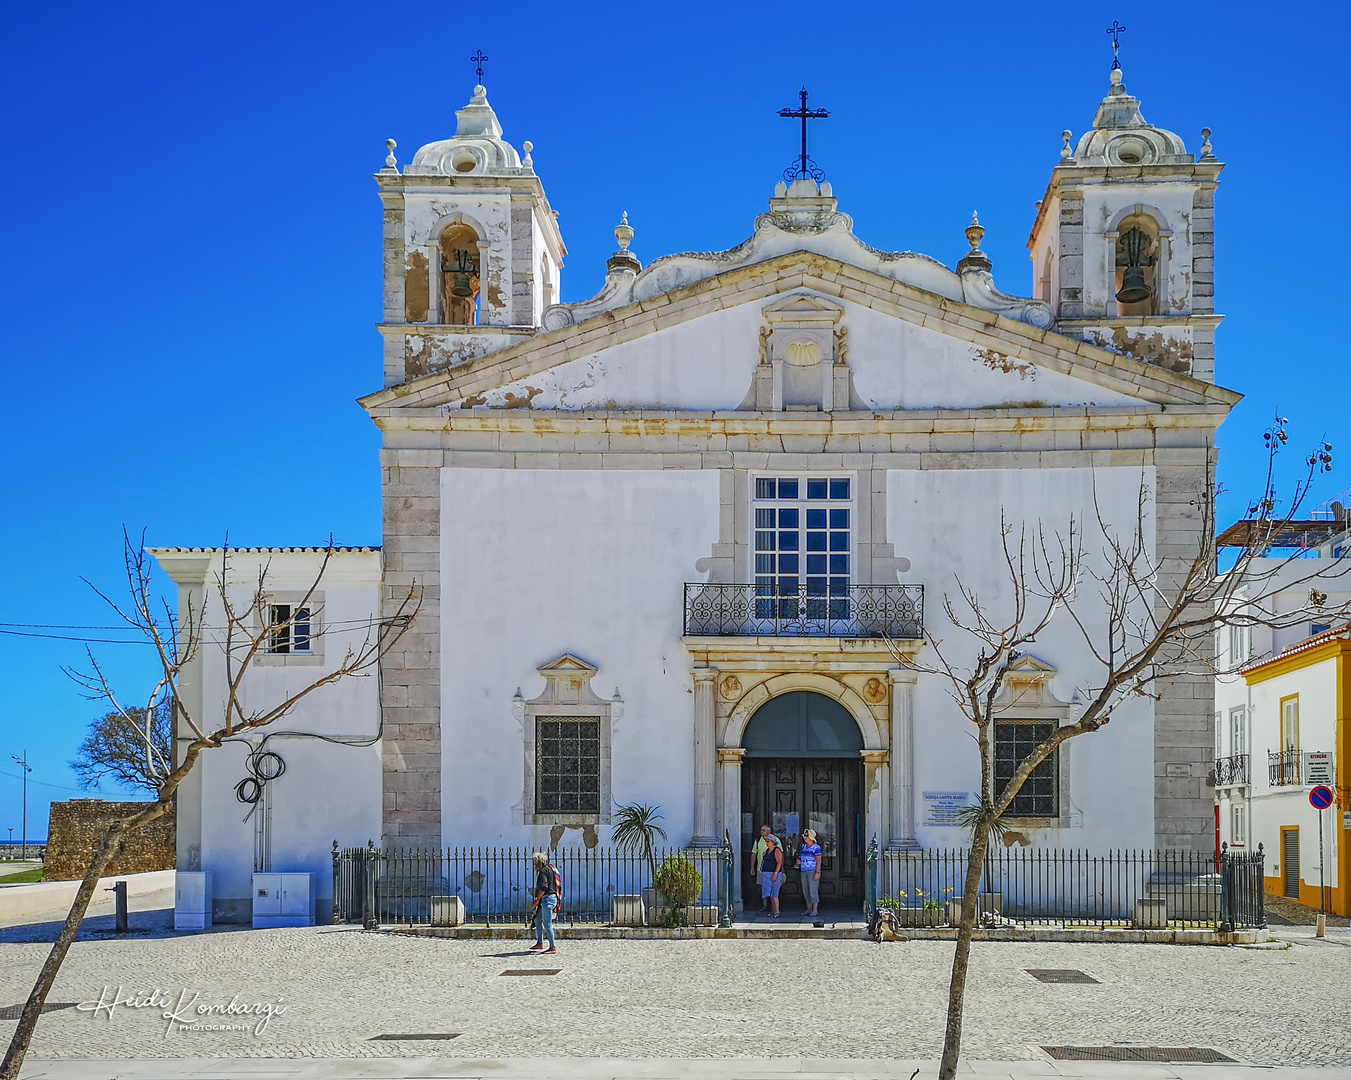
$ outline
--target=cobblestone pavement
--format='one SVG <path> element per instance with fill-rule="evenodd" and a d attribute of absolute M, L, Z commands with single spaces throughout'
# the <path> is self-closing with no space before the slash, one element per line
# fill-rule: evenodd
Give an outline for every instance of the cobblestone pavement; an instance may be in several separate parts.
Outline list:
<path fill-rule="evenodd" d="M 592 1058 L 933 1058 L 939 1050 L 952 944 L 917 941 L 880 945 L 864 940 L 611 940 L 563 942 L 553 958 L 527 952 L 523 943 L 422 938 L 336 927 L 260 931 L 225 929 L 190 936 L 166 933 L 165 912 L 133 915 L 134 937 L 116 939 L 95 919 L 71 951 L 50 1002 L 90 1002 L 158 990 L 177 1007 L 185 990 L 200 1006 L 259 1001 L 285 1007 L 254 1034 L 255 1017 L 204 1017 L 205 1024 L 244 1023 L 247 1031 L 182 1031 L 164 1021 L 162 1003 L 92 1012 L 65 1008 L 42 1017 L 31 1058 L 311 1057 Z M 1340 929 L 1318 943 L 1301 927 L 1273 946 L 1234 948 L 1102 944 L 976 943 L 973 954 L 963 1051 L 972 1060 L 1038 1058 L 1040 1045 L 1212 1046 L 1253 1064 L 1351 1066 L 1351 935 Z M 0 1007 L 23 1001 L 54 928 L 0 931 Z M 1076 968 L 1100 980 L 1098 985 L 1042 984 L 1025 973 L 1025 968 Z M 454 1041 L 370 1041 L 377 1035 L 461 1033 Z M 503 977 L 504 970 L 556 968 L 558 976 Z M 0 1038 L 13 1026 L 0 1021 Z"/>

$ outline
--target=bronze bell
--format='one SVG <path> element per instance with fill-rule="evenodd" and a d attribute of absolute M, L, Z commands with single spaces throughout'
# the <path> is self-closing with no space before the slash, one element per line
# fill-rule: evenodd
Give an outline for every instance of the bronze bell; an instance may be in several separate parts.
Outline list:
<path fill-rule="evenodd" d="M 461 298 L 471 297 L 473 292 L 470 280 L 470 275 L 466 272 L 456 272 L 454 280 L 451 290 L 451 295 Z"/>
<path fill-rule="evenodd" d="M 1125 304 L 1132 304 L 1148 300 L 1153 297 L 1153 290 L 1145 280 L 1144 268 L 1140 266 L 1127 266 L 1124 271 L 1121 289 L 1115 294 L 1118 301 Z"/>
<path fill-rule="evenodd" d="M 1125 259 L 1121 289 L 1116 294 L 1116 299 L 1122 304 L 1133 304 L 1152 299 L 1155 290 L 1145 281 L 1144 267 L 1153 263 L 1146 254 L 1150 241 L 1149 236 L 1139 228 L 1132 228 L 1121 237 L 1122 248 Z"/>

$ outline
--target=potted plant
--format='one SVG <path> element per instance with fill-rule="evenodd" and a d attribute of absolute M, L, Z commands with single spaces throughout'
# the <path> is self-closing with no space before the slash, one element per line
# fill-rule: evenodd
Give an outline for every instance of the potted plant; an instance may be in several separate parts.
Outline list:
<path fill-rule="evenodd" d="M 668 835 L 656 822 L 661 818 L 659 805 L 631 804 L 618 809 L 614 816 L 613 841 L 620 850 L 639 853 L 645 858 L 652 880 L 657 874 L 655 851 L 658 840 L 665 841 Z M 643 910 L 637 921 L 641 922 L 646 912 L 656 907 L 655 888 L 649 887 L 641 890 Z M 616 901 L 626 898 L 616 897 Z"/>
<path fill-rule="evenodd" d="M 899 891 L 900 902 L 896 902 L 897 915 L 901 925 L 915 927 L 944 925 L 947 921 L 943 903 L 937 898 L 917 889 L 915 891 L 914 904 L 907 892 Z M 944 893 L 951 893 L 953 889 L 949 888 Z"/>
<path fill-rule="evenodd" d="M 697 901 L 702 892 L 703 878 L 691 860 L 679 855 L 674 855 L 666 858 L 654 877 L 654 885 L 671 906 L 668 916 L 668 926 L 688 926 L 687 909 Z"/>

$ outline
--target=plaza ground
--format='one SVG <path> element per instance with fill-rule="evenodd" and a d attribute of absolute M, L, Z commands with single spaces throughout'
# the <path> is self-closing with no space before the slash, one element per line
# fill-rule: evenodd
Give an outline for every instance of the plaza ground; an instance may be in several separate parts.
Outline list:
<path fill-rule="evenodd" d="M 763 1058 L 854 1060 L 863 1071 L 938 1057 L 952 944 L 933 940 L 877 944 L 864 940 L 675 940 L 563 942 L 554 958 L 528 952 L 522 942 L 420 938 L 341 926 L 259 931 L 233 928 L 182 936 L 168 931 L 168 911 L 134 912 L 132 936 L 116 938 L 106 917 L 90 920 L 66 961 L 49 1003 L 89 1002 L 157 990 L 179 1002 L 185 991 L 203 1005 L 259 1001 L 283 1008 L 260 1032 L 244 1031 L 183 1031 L 163 1020 L 164 1007 L 119 1007 L 98 1013 L 62 1008 L 41 1018 L 25 1076 L 65 1077 L 77 1059 L 216 1059 L 216 1075 L 224 1075 L 219 1058 L 296 1059 L 439 1059 L 443 1067 L 427 1074 L 411 1060 L 391 1071 L 358 1069 L 342 1075 L 471 1075 L 468 1063 L 524 1059 L 671 1059 L 745 1059 L 746 1067 Z M 1256 948 L 1040 943 L 976 943 L 967 1000 L 964 1055 L 973 1062 L 1021 1062 L 1019 1075 L 1084 1075 L 1084 1063 L 1048 1062 L 1040 1047 L 1050 1045 L 1213 1047 L 1248 1065 L 1330 1067 L 1324 1075 L 1351 1075 L 1351 933 L 1338 927 L 1318 942 L 1307 927 L 1285 927 L 1279 940 Z M 23 1002 L 56 927 L 50 924 L 0 930 L 0 1007 Z M 1045 984 L 1026 974 L 1028 968 L 1074 968 L 1098 980 L 1097 984 Z M 560 968 L 558 976 L 503 976 L 505 970 Z M 390 1040 L 379 1035 L 457 1035 L 441 1040 Z M 1171 1066 L 1129 1075 L 1166 1076 Z M 111 1066 L 108 1076 L 135 1072 Z M 0 1038 L 14 1025 L 0 1020 Z"/>

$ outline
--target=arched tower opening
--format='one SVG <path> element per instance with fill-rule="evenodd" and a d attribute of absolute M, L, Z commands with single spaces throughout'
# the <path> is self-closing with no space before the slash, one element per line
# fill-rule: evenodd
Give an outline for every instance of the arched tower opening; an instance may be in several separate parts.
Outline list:
<path fill-rule="evenodd" d="M 472 228 L 462 223 L 449 225 L 442 233 L 439 241 L 443 322 L 449 325 L 477 325 L 480 288 L 480 269 L 479 238 Z"/>

